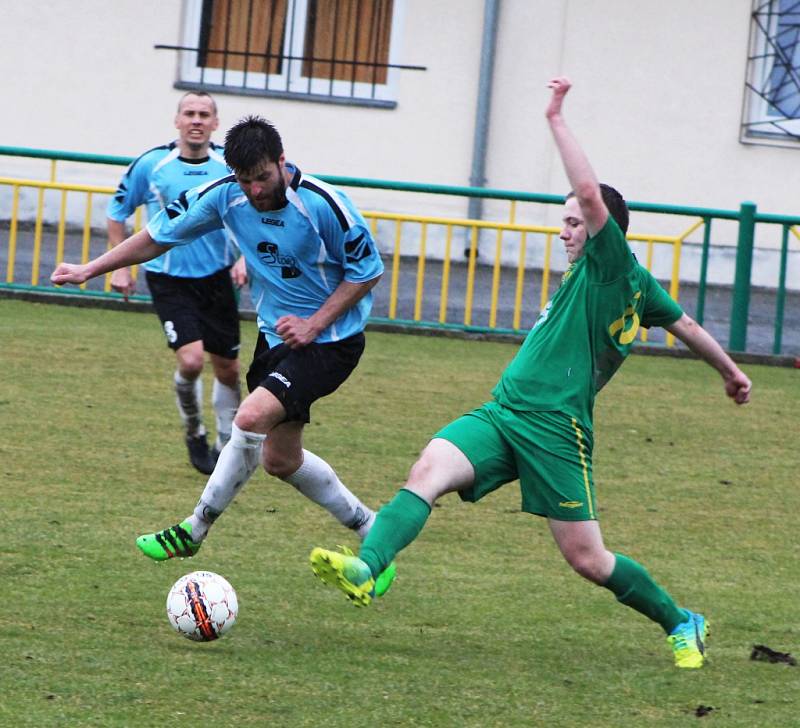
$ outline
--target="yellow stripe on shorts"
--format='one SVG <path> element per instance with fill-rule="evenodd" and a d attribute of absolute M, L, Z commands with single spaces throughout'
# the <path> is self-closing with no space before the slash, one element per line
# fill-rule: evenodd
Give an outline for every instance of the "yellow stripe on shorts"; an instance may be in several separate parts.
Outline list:
<path fill-rule="evenodd" d="M 582 468 L 585 489 L 590 518 L 594 519 L 595 517 L 589 481 L 588 468 L 585 455 L 585 446 L 583 434 L 575 418 L 571 418 L 572 425 L 575 431 Z"/>

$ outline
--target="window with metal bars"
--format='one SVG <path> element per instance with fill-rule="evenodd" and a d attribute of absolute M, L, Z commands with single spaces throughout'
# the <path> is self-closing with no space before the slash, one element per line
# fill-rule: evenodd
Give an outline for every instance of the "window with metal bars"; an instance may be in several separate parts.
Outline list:
<path fill-rule="evenodd" d="M 179 86 L 257 95 L 311 98 L 317 100 L 388 106 L 396 105 L 397 74 L 402 70 L 424 70 L 423 67 L 398 64 L 395 52 L 405 0 L 187 0 L 185 4 L 184 45 L 156 47 L 180 50 Z"/>
<path fill-rule="evenodd" d="M 751 37 L 748 63 L 741 140 L 750 143 L 761 141 L 784 143 L 794 146 L 800 143 L 800 0 L 754 0 L 751 16 Z"/>

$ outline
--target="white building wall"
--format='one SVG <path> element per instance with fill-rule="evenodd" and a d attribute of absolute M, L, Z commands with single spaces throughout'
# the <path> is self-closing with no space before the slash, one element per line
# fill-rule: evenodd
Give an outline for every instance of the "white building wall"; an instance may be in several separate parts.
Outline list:
<path fill-rule="evenodd" d="M 760 211 L 790 214 L 800 211 L 796 201 L 798 148 L 741 144 L 739 138 L 750 25 L 751 0 L 604 0 L 501 0 L 486 173 L 488 187 L 561 194 L 568 188 L 543 116 L 548 96 L 546 81 L 554 74 L 568 74 L 575 84 L 565 106 L 568 118 L 599 174 L 633 200 L 736 209 L 743 200 L 755 200 Z M 33 3 L 4 1 L 0 30 L 0 67 L 6 70 L 0 140 L 3 145 L 133 156 L 174 137 L 173 116 L 181 91 L 175 88 L 177 52 L 152 48 L 156 44 L 181 44 L 183 3 L 178 0 L 48 0 Z M 259 113 L 274 121 L 283 134 L 287 155 L 308 172 L 458 185 L 469 185 L 483 22 L 484 0 L 394 0 L 403 4 L 400 62 L 427 66 L 427 72 L 402 71 L 395 110 L 249 96 L 218 95 L 221 140 L 225 129 L 246 113 Z M 464 216 L 467 200 L 353 189 L 351 195 L 364 208 Z M 59 163 L 59 180 L 114 185 L 122 168 Z M 47 162 L 0 156 L 0 176 L 48 177 Z M 666 233 L 682 232 L 692 221 L 633 215 L 632 230 Z M 559 212 L 552 206 L 520 205 L 517 220 L 557 225 Z M 508 204 L 486 202 L 484 215 L 507 220 Z M 797 241 L 792 242 L 790 282 L 800 280 Z M 719 225 L 714 233 L 735 244 L 735 227 Z M 0 218 L 9 216 L 8 190 L 0 187 Z M 775 236 L 760 232 L 759 244 L 776 246 Z"/>

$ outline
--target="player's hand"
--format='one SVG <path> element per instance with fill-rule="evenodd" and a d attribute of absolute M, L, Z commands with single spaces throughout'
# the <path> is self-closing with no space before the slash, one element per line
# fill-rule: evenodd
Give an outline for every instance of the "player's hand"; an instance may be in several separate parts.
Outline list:
<path fill-rule="evenodd" d="M 319 330 L 308 320 L 292 315 L 288 315 L 280 318 L 276 323 L 276 332 L 290 348 L 295 349 L 301 348 L 313 342 L 319 334 Z"/>
<path fill-rule="evenodd" d="M 565 96 L 571 87 L 571 83 L 567 77 L 557 77 L 550 80 L 546 87 L 552 89 L 552 95 L 546 111 L 546 117 L 550 118 L 560 114 L 563 100 Z"/>
<path fill-rule="evenodd" d="M 136 282 L 132 276 L 129 268 L 125 267 L 112 272 L 110 282 L 111 287 L 113 290 L 123 294 L 126 303 L 129 296 L 134 294 L 136 289 Z"/>
<path fill-rule="evenodd" d="M 725 380 L 725 386 L 726 394 L 734 400 L 739 405 L 749 402 L 752 384 L 749 378 L 738 369 L 731 378 Z"/>
<path fill-rule="evenodd" d="M 56 285 L 63 285 L 68 283 L 77 284 L 81 284 L 85 282 L 89 279 L 88 266 L 81 264 L 71 264 L 61 262 L 53 272 L 50 277 L 51 282 Z"/>
<path fill-rule="evenodd" d="M 234 285 L 239 288 L 246 284 L 248 279 L 247 274 L 246 263 L 244 258 L 242 255 L 231 268 L 230 271 L 231 278 Z"/>

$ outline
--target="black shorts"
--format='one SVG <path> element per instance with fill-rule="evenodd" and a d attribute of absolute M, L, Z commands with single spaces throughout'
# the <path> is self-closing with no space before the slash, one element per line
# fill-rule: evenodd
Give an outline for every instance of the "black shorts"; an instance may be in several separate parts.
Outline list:
<path fill-rule="evenodd" d="M 238 306 L 229 268 L 225 268 L 211 275 L 200 278 L 184 278 L 146 271 L 146 279 L 156 311 L 162 323 L 169 348 L 176 350 L 189 343 L 201 340 L 206 351 L 228 359 L 236 359 L 239 353 L 240 339 Z"/>
<path fill-rule="evenodd" d="M 321 344 L 313 343 L 299 349 L 293 349 L 282 343 L 270 349 L 263 332 L 259 334 L 251 365 L 247 374 L 247 385 L 250 392 L 260 386 L 265 388 L 279 399 L 286 411 L 286 421 L 297 421 L 305 423 L 310 422 L 310 406 L 316 400 L 333 392 L 345 381 L 356 366 L 364 350 L 365 338 L 362 332 L 341 341 Z"/>

